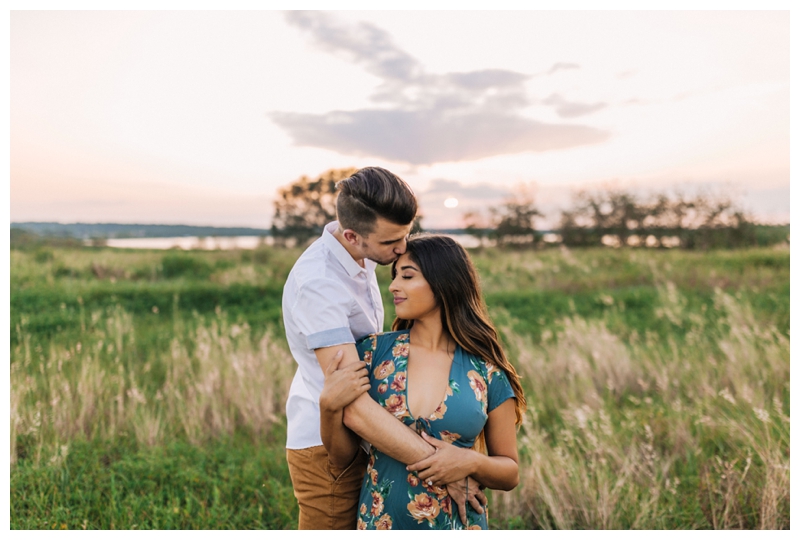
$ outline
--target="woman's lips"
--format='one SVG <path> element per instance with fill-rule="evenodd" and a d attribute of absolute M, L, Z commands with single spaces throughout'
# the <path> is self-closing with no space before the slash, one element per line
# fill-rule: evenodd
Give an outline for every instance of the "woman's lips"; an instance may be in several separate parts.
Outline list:
<path fill-rule="evenodd" d="M 395 305 L 397 305 L 402 302 L 406 300 L 407 299 L 403 298 L 394 297 L 393 301 Z"/>

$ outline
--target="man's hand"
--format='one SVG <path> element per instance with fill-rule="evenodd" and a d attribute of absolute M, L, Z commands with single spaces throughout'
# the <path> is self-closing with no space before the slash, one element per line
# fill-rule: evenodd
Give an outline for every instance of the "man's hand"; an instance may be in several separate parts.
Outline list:
<path fill-rule="evenodd" d="M 362 362 L 355 362 L 339 368 L 344 355 L 342 351 L 338 351 L 333 358 L 325 371 L 325 382 L 320 397 L 320 407 L 330 411 L 337 411 L 342 410 L 370 388 L 366 365 Z"/>
<path fill-rule="evenodd" d="M 426 432 L 421 433 L 424 440 L 435 448 L 435 453 L 424 459 L 408 466 L 407 471 L 416 471 L 419 478 L 425 483 L 441 486 L 463 479 L 473 472 L 474 458 L 478 455 L 472 450 L 458 447 L 430 436 Z"/>
<path fill-rule="evenodd" d="M 470 477 L 446 485 L 446 488 L 452 500 L 457 506 L 460 518 L 463 524 L 467 526 L 467 518 L 466 501 L 470 504 L 477 513 L 483 514 L 484 508 L 488 503 L 488 501 L 478 482 Z"/>

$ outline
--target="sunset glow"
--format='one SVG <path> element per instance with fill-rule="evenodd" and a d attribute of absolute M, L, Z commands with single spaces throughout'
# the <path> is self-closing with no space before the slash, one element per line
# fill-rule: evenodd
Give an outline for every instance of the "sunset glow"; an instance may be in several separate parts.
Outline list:
<path fill-rule="evenodd" d="M 11 11 L 11 220 L 20 221 L 180 223 L 204 225 L 269 226 L 275 190 L 303 175 L 313 176 L 331 168 L 376 165 L 388 168 L 407 180 L 419 197 L 427 227 L 459 227 L 462 213 L 498 203 L 520 186 L 528 186 L 545 212 L 556 212 L 577 188 L 613 185 L 645 193 L 656 190 L 704 190 L 729 194 L 762 222 L 789 222 L 789 11 L 613 11 L 377 12 L 177 11 Z"/>

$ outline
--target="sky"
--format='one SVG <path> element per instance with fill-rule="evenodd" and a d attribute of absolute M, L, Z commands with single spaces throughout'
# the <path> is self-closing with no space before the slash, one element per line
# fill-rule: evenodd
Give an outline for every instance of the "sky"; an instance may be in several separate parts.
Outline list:
<path fill-rule="evenodd" d="M 10 221 L 109 222 L 269 227 L 275 191 L 300 177 L 317 175 L 331 168 L 382 166 L 406 180 L 419 198 L 425 228 L 462 227 L 464 212 L 483 210 L 521 192 L 530 194 L 546 215 L 540 226 L 552 225 L 578 189 L 626 189 L 643 196 L 657 192 L 702 192 L 730 197 L 760 222 L 789 223 L 789 11 L 64 11 L 43 10 L 10 12 Z"/>

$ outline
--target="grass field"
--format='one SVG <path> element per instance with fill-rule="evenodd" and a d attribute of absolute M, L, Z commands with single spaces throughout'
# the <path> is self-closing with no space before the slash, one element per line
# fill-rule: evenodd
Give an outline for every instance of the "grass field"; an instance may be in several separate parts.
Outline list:
<path fill-rule="evenodd" d="M 487 303 L 525 386 L 529 409 L 519 435 L 521 485 L 511 493 L 491 493 L 490 524 L 493 528 L 783 529 L 789 526 L 789 250 L 764 248 L 741 251 L 693 252 L 601 249 L 506 252 L 489 249 L 472 254 L 482 278 Z M 283 404 L 294 369 L 283 335 L 279 306 L 283 282 L 299 251 L 263 248 L 253 251 L 173 252 L 41 247 L 10 252 L 11 288 L 11 527 L 15 529 L 275 529 L 294 528 L 297 512 L 285 461 Z M 390 277 L 383 267 L 378 274 L 384 294 Z M 394 308 L 387 302 L 387 328 Z"/>

